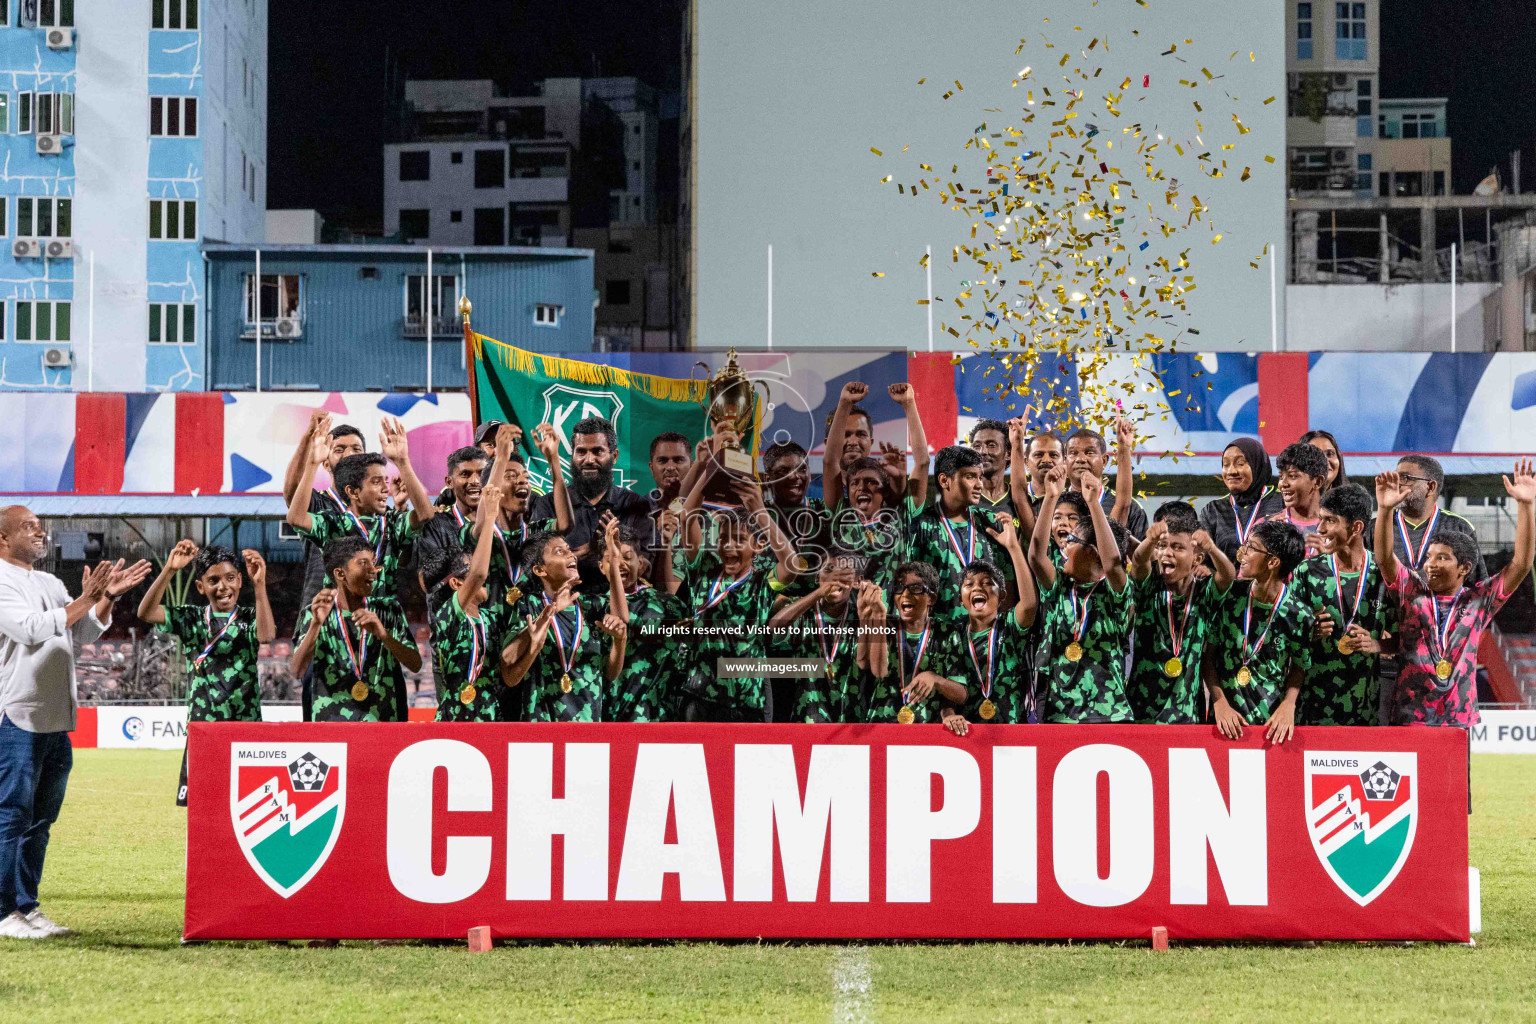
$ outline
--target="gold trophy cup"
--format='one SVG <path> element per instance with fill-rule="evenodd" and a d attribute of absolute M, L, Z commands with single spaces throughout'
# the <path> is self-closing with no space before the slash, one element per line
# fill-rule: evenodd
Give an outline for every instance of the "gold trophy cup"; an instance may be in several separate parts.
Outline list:
<path fill-rule="evenodd" d="M 749 435 L 754 429 L 756 386 L 762 386 L 762 400 L 767 403 L 769 396 L 767 383 L 749 379 L 738 365 L 736 351 L 733 347 L 728 350 L 726 365 L 709 378 L 704 405 L 712 432 L 723 426 L 734 432 L 738 439 Z M 722 464 L 731 473 L 749 477 L 756 475 L 752 454 L 741 448 L 739 441 L 721 450 Z M 700 361 L 694 365 L 709 371 L 709 365 Z"/>

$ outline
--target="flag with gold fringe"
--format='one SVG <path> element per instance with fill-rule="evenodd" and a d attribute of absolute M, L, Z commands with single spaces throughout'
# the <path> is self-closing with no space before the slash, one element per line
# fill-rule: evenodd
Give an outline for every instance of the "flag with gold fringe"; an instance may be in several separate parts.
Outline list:
<path fill-rule="evenodd" d="M 672 430 L 687 437 L 690 452 L 708 430 L 706 411 L 707 380 L 676 379 L 632 372 L 596 362 L 523 350 L 477 333 L 471 333 L 470 355 L 472 359 L 476 423 L 497 419 L 520 426 L 524 430 L 530 476 L 536 488 L 546 491 L 551 482 L 550 468 L 532 444 L 532 429 L 542 422 L 550 422 L 559 436 L 562 465 L 568 470 L 571 453 L 571 434 L 578 421 L 597 415 L 614 423 L 620 449 L 614 466 L 614 483 L 644 492 L 655 486 L 648 469 L 649 445 L 655 436 Z M 742 439 L 742 447 L 756 456 L 756 430 L 751 437 Z"/>

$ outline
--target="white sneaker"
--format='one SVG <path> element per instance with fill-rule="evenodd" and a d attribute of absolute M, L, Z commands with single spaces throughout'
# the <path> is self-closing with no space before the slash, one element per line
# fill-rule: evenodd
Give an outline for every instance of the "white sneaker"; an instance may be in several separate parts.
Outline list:
<path fill-rule="evenodd" d="M 73 934 L 73 930 L 60 925 L 50 919 L 39 909 L 35 909 L 24 916 L 24 920 L 35 928 L 45 933 L 46 936 L 55 937 Z"/>
<path fill-rule="evenodd" d="M 48 937 L 49 933 L 32 925 L 25 917 L 18 912 L 13 912 L 0 920 L 0 937 L 20 939 L 39 939 Z"/>

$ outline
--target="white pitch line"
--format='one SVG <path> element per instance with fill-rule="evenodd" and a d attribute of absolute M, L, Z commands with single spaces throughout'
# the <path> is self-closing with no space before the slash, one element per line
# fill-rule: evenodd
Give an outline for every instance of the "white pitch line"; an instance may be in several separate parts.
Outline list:
<path fill-rule="evenodd" d="M 837 949 L 832 969 L 833 995 L 832 1024 L 863 1024 L 874 1019 L 871 1012 L 872 984 L 868 948 L 863 946 L 844 946 Z"/>

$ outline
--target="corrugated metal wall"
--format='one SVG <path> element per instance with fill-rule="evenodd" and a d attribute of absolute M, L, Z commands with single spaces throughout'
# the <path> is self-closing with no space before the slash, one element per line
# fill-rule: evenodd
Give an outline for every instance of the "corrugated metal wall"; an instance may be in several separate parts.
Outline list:
<path fill-rule="evenodd" d="M 304 332 L 298 341 L 262 340 L 262 388 L 343 391 L 425 389 L 427 382 L 425 337 L 407 337 L 404 331 L 405 276 L 426 272 L 426 250 L 419 255 L 390 253 L 301 253 L 263 250 L 262 274 L 301 274 Z M 516 346 L 540 352 L 591 352 L 593 333 L 593 270 L 590 256 L 465 255 L 434 253 L 433 275 L 463 275 L 461 286 L 475 305 L 472 320 L 476 330 Z M 255 386 L 255 344 L 242 338 L 244 280 L 254 272 L 254 252 L 209 252 L 209 387 L 215 390 L 245 390 Z M 432 382 L 434 387 L 462 388 L 466 383 L 460 334 L 434 337 Z M 534 308 L 537 303 L 553 303 L 565 307 L 559 328 L 534 325 Z M 376 276 L 365 279 L 364 268 L 375 268 Z"/>

